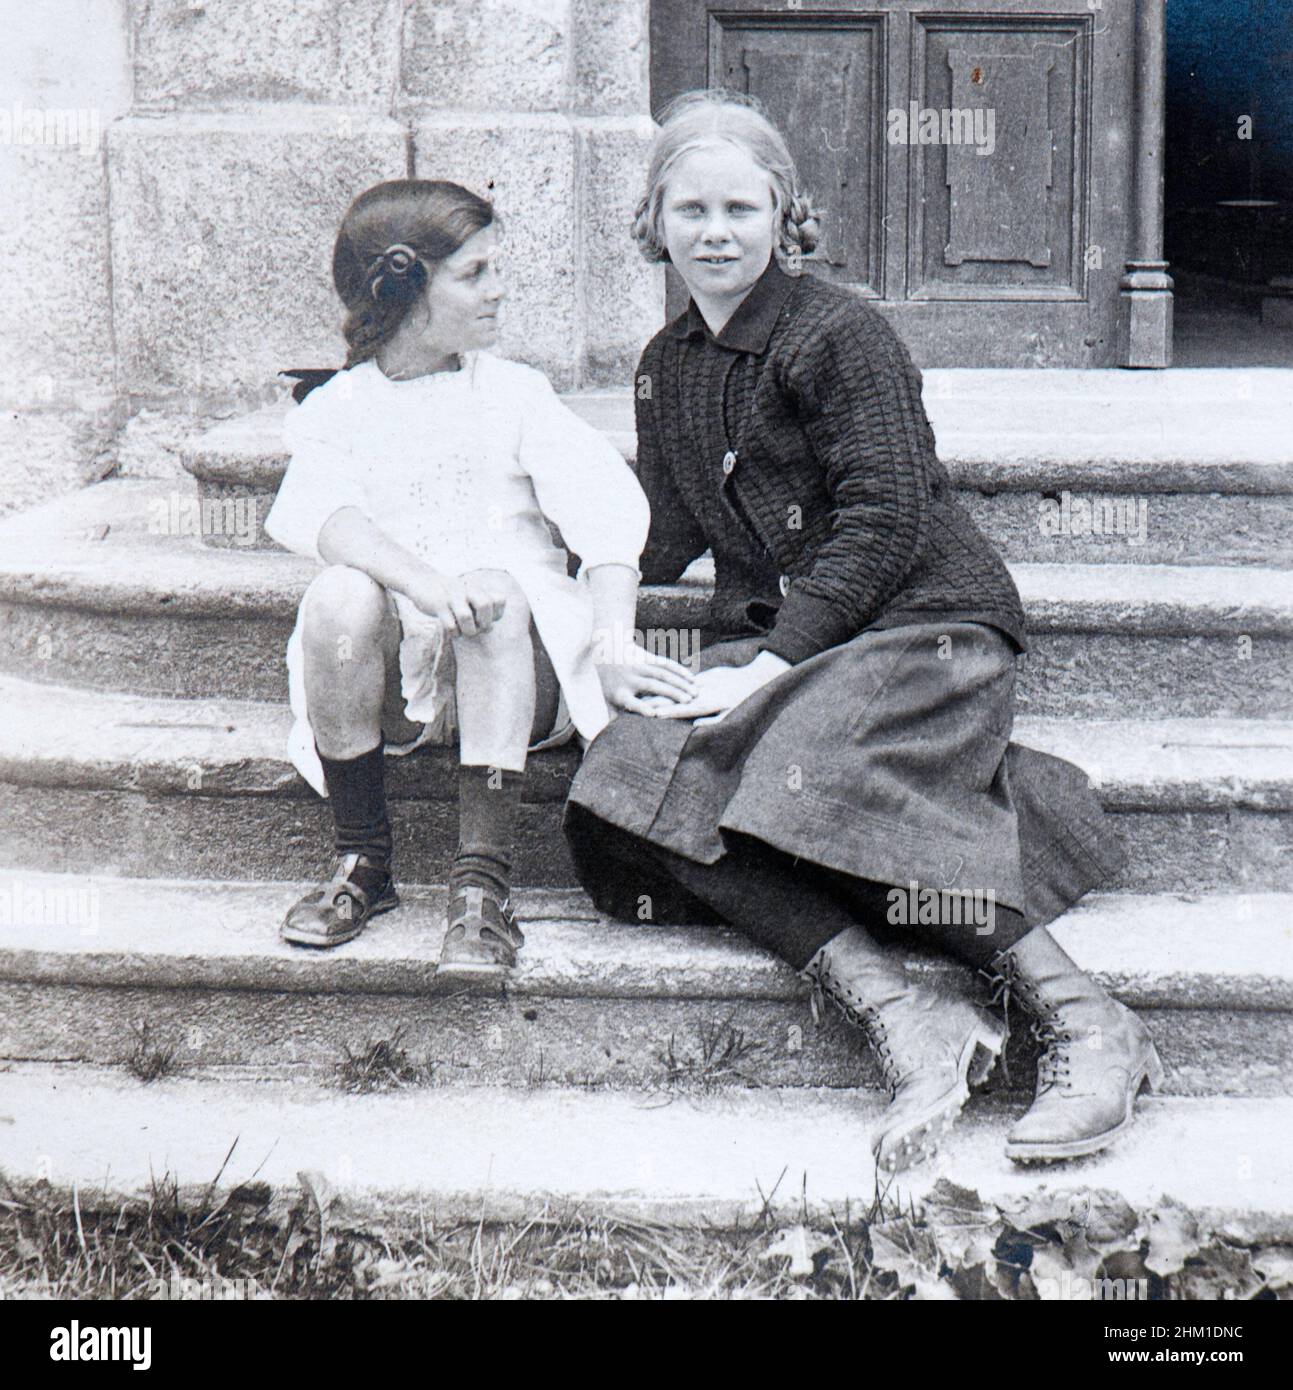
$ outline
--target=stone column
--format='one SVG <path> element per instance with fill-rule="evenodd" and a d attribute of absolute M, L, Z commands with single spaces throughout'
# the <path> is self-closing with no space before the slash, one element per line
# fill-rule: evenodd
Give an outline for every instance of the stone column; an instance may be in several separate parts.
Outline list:
<path fill-rule="evenodd" d="M 1164 125 L 1166 46 L 1166 0 L 1136 0 L 1135 67 L 1135 112 L 1131 256 L 1119 285 L 1125 305 L 1123 316 L 1124 334 L 1120 355 L 1123 366 L 1161 369 L 1170 365 L 1172 356 L 1173 282 L 1162 257 Z"/>

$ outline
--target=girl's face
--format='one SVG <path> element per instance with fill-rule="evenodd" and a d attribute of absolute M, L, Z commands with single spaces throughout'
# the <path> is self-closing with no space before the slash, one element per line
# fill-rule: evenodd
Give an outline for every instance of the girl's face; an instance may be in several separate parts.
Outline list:
<path fill-rule="evenodd" d="M 498 313 L 504 292 L 498 265 L 499 241 L 497 229 L 490 224 L 475 233 L 452 255 L 439 263 L 428 281 L 425 292 L 426 317 L 422 337 L 425 344 L 447 354 L 491 347 L 497 341 Z"/>
<path fill-rule="evenodd" d="M 670 173 L 662 202 L 662 231 L 670 259 L 697 300 L 740 301 L 766 269 L 773 250 L 775 202 L 769 174 L 744 151 L 724 141 L 692 151 L 682 157 Z"/>

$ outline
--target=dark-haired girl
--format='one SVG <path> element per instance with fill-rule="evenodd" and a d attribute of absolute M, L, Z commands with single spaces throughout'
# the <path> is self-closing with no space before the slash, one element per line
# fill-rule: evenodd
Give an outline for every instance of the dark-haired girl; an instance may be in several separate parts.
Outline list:
<path fill-rule="evenodd" d="M 637 372 L 638 470 L 653 513 L 641 570 L 648 581 L 669 582 L 709 548 L 718 577 L 710 627 L 730 639 L 704 651 L 694 699 L 650 701 L 655 718 L 619 717 L 591 746 L 572 790 L 566 825 L 585 884 L 602 907 L 624 915 L 648 899 L 658 919 L 716 914 L 798 968 L 867 1035 L 893 1096 L 871 1139 L 879 1163 L 897 1169 L 930 1152 L 1002 1047 L 1002 1024 L 962 995 L 908 978 L 901 950 L 876 940 L 906 933 L 988 973 L 1031 1012 L 1043 1043 L 1035 1102 L 1008 1136 L 1007 1154 L 1022 1161 L 1092 1154 L 1128 1125 L 1140 1083 L 1162 1071 L 1144 1025 L 1074 964 L 1043 926 L 1116 869 L 1121 855 L 1078 768 L 1012 743 L 1016 657 L 1025 645 L 1023 609 L 1008 570 L 954 498 L 921 403 L 921 376 L 885 318 L 849 290 L 798 270 L 817 233 L 783 138 L 748 100 L 698 92 L 678 101 L 657 132 L 635 233 L 648 259 L 671 261 L 692 294 L 689 308 L 648 343 Z"/>
<path fill-rule="evenodd" d="M 333 251 L 334 282 L 346 309 L 347 366 L 308 394 L 285 428 L 292 459 L 265 527 L 278 542 L 325 565 L 303 598 L 288 650 L 295 766 L 331 804 L 335 828 L 333 873 L 289 911 L 281 935 L 295 944 L 329 947 L 354 938 L 373 916 L 397 905 L 383 776 L 383 752 L 406 753 L 427 742 L 459 744 L 459 846 L 449 872 L 449 913 L 440 966 L 443 972 L 494 974 L 513 964 L 523 939 L 510 900 L 514 828 L 528 752 L 579 735 L 590 740 L 607 723 L 609 705 L 642 710 L 644 697 L 686 698 L 695 686 L 685 667 L 641 651 L 622 635 L 631 631 L 648 506 L 634 476 L 604 437 L 563 406 L 542 373 L 491 354 L 503 292 L 497 231 L 491 205 L 453 183 L 401 179 L 368 189 L 347 212 Z M 549 521 L 583 564 L 578 578 L 568 577 L 566 551 L 553 540 Z"/>

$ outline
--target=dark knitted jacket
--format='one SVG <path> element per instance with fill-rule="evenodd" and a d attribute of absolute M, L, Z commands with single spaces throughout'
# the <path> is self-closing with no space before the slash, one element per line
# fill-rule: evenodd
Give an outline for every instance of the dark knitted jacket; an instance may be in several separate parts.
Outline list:
<path fill-rule="evenodd" d="M 865 629 L 933 620 L 986 622 L 1025 646 L 1025 622 L 1018 593 L 1004 564 L 954 496 L 921 401 L 921 375 L 886 319 L 848 290 L 810 275 L 789 276 L 774 260 L 715 339 L 694 304 L 653 338 L 641 356 L 636 387 L 637 472 L 652 507 L 651 529 L 640 564 L 645 583 L 669 583 L 708 548 L 714 553 L 717 583 L 711 625 L 724 633 L 766 632 L 762 645 L 793 664 L 849 640 Z"/>

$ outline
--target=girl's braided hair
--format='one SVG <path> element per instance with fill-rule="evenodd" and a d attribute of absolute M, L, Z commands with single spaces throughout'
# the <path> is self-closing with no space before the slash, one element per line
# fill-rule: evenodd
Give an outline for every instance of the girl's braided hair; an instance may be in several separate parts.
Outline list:
<path fill-rule="evenodd" d="M 342 329 L 348 345 L 347 369 L 370 359 L 392 338 L 423 291 L 436 264 L 456 252 L 473 235 L 496 220 L 492 204 L 459 185 L 445 181 L 408 179 L 383 182 L 358 195 L 347 211 L 335 243 L 332 266 L 335 287 L 348 312 Z"/>
<path fill-rule="evenodd" d="M 771 178 L 778 232 L 773 251 L 792 268 L 820 244 L 820 213 L 800 187 L 794 162 L 784 139 L 756 98 L 719 88 L 686 92 L 669 103 L 658 116 L 659 126 L 649 152 L 646 192 L 637 207 L 632 232 L 643 256 L 651 262 L 668 261 L 661 216 L 668 176 L 680 158 L 696 149 L 726 142 L 747 153 Z"/>

